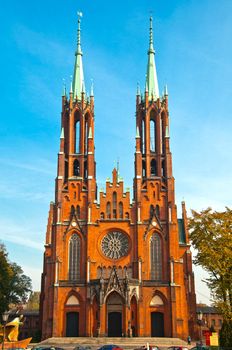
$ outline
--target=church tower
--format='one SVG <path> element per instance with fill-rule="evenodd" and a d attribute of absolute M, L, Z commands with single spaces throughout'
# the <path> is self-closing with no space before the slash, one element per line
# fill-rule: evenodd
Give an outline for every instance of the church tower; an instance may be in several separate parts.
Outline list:
<path fill-rule="evenodd" d="M 152 18 L 150 18 L 150 30 L 147 71 L 144 96 L 138 86 L 136 100 L 136 135 L 134 193 L 132 203 L 129 191 L 125 191 L 123 180 L 119 175 L 118 169 L 113 169 L 111 180 L 107 177 L 105 190 L 101 190 L 97 199 L 96 172 L 94 153 L 94 99 L 92 86 L 89 99 L 86 94 L 82 59 L 80 19 L 78 19 L 77 47 L 73 78 L 68 98 L 64 89 L 62 100 L 60 149 L 58 155 L 58 169 L 56 181 L 55 202 L 50 204 L 50 208 L 47 229 L 42 280 L 40 309 L 42 333 L 43 339 L 50 337 L 89 336 L 137 336 L 180 337 L 185 339 L 189 334 L 193 334 L 196 310 L 196 303 L 190 246 L 188 237 L 186 212 L 184 201 L 182 205 L 182 218 L 178 219 L 175 201 L 174 182 L 172 171 L 172 157 L 170 149 L 168 101 L 167 86 L 162 97 L 159 92 L 153 38 Z"/>

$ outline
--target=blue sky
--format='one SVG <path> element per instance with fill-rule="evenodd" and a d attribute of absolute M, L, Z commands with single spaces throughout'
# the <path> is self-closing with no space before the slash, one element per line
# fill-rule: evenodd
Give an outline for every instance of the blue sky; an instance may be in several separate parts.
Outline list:
<path fill-rule="evenodd" d="M 232 61 L 232 1 L 218 0 L 116 1 L 83 1 L 63 0 L 19 1 L 1 3 L 0 24 L 1 107 L 0 148 L 0 217 L 1 227 L 0 238 L 6 245 L 11 260 L 19 263 L 33 280 L 34 288 L 39 290 L 43 248 L 49 203 L 54 197 L 54 183 L 60 132 L 61 95 L 63 79 L 69 84 L 73 68 L 76 43 L 77 11 L 83 11 L 82 28 L 82 45 L 86 88 L 90 89 L 91 78 L 94 82 L 95 100 L 95 132 L 98 187 L 103 186 L 106 178 L 111 175 L 115 160 L 120 159 L 120 172 L 124 179 L 126 187 L 132 186 L 135 138 L 135 94 L 137 81 L 144 87 L 147 58 L 149 18 L 151 10 L 154 18 L 154 38 L 160 91 L 167 82 L 169 93 L 171 148 L 173 155 L 173 169 L 176 182 L 176 199 L 179 209 L 181 200 L 185 199 L 187 207 L 199 210 L 211 206 L 215 209 L 223 209 L 225 205 L 231 206 L 232 190 L 232 140 L 231 136 L 232 124 Z M 201 281 L 203 274 L 198 268 L 196 275 L 198 301 L 207 301 L 208 291 Z"/>

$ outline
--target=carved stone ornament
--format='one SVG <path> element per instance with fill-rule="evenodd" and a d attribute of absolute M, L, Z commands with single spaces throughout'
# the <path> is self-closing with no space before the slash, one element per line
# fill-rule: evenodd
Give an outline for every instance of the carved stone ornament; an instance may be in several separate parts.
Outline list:
<path fill-rule="evenodd" d="M 101 248 L 103 253 L 107 258 L 114 259 L 118 259 L 127 255 L 129 250 L 129 240 L 126 234 L 116 231 L 112 231 L 105 235 L 101 242 Z"/>

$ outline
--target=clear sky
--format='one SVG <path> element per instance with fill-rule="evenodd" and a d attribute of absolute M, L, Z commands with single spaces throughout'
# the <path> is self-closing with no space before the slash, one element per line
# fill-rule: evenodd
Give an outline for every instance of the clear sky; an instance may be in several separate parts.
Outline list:
<path fill-rule="evenodd" d="M 42 258 L 49 202 L 54 199 L 54 181 L 56 174 L 57 153 L 59 148 L 61 97 L 63 78 L 69 84 L 73 69 L 76 44 L 77 10 L 83 11 L 82 28 L 82 46 L 86 88 L 90 89 L 91 78 L 94 82 L 95 100 L 95 132 L 98 187 L 104 184 L 106 177 L 110 176 L 116 159 L 120 158 L 120 172 L 127 187 L 132 186 L 135 139 L 135 99 L 136 85 L 139 81 L 143 90 L 146 70 L 150 11 L 154 19 L 154 40 L 156 52 L 156 61 L 160 91 L 167 82 L 169 94 L 171 147 L 173 155 L 173 169 L 176 182 L 176 199 L 179 209 L 181 200 L 185 199 L 187 207 L 199 210 L 211 206 L 215 209 L 223 209 L 226 205 L 231 207 L 232 195 L 232 83 L 232 0 L 152 0 L 115 1 L 85 0 L 18 1 L 2 2 L 0 14 L 1 119 L 0 163 L 1 167 L 0 186 L 0 239 L 5 243 L 11 260 L 19 263 L 33 280 L 34 289 L 40 289 L 40 275 L 42 268 Z M 198 301 L 207 302 L 209 293 L 201 281 L 203 272 L 197 268 L 196 285 Z"/>

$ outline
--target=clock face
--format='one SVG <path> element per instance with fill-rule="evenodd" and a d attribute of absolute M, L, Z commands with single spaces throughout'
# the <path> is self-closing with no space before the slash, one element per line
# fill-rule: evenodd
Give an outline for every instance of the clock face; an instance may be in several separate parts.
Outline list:
<path fill-rule="evenodd" d="M 123 233 L 118 231 L 112 231 L 105 235 L 101 242 L 101 249 L 103 253 L 107 258 L 114 259 L 118 259 L 127 255 L 129 250 L 129 240 L 126 234 Z"/>

